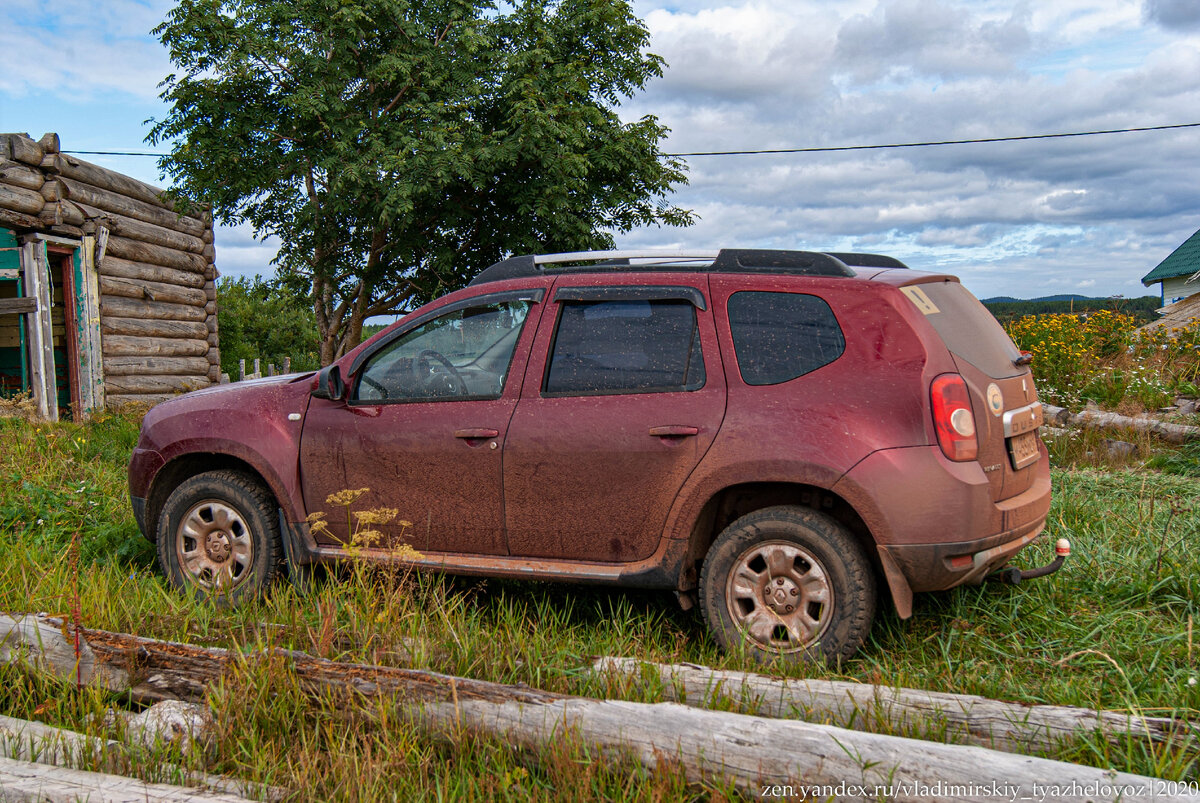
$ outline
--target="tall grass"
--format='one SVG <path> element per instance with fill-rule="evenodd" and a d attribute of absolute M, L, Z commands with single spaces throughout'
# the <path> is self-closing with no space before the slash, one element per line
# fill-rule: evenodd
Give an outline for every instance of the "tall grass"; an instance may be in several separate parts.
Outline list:
<path fill-rule="evenodd" d="M 719 653 L 698 616 L 680 611 L 669 594 L 544 583 L 453 578 L 355 564 L 334 572 L 305 594 L 281 583 L 260 600 L 231 610 L 173 593 L 159 575 L 127 509 L 124 469 L 138 421 L 114 416 L 86 425 L 0 421 L 0 558 L 0 610 L 67 612 L 73 580 L 67 556 L 71 534 L 81 532 L 81 609 L 84 625 L 212 646 L 289 647 L 336 659 L 422 668 L 571 694 L 616 695 L 647 702 L 659 699 L 659 688 L 597 678 L 587 671 L 589 656 L 607 654 L 760 671 L 746 656 Z M 772 674 L 846 679 L 975 694 L 1004 699 L 1200 718 L 1200 493 L 1193 478 L 1133 467 L 1118 469 L 1054 469 L 1055 495 L 1046 536 L 1019 557 L 1024 566 L 1047 562 L 1056 537 L 1071 538 L 1075 554 L 1057 575 L 1012 587 L 993 584 L 917 596 L 913 618 L 903 622 L 884 606 L 866 648 L 843 666 L 771 667 Z M 209 768 L 297 790 L 299 799 L 416 799 L 589 800 L 598 798 L 645 800 L 723 799 L 733 793 L 724 787 L 691 789 L 670 765 L 653 774 L 591 755 L 571 740 L 530 754 L 497 740 L 452 733 L 432 740 L 383 704 L 349 705 L 344 700 L 307 697 L 279 665 L 252 662 L 210 693 L 219 738 Z M 103 733 L 97 714 L 109 701 L 97 692 L 80 693 L 8 668 L 0 670 L 0 712 Z M 1200 779 L 1195 743 L 1151 747 L 1135 737 L 1117 749 L 1096 738 L 1071 742 L 1048 756 L 1183 781 Z M 201 767 L 202 755 L 185 755 L 176 760 Z"/>

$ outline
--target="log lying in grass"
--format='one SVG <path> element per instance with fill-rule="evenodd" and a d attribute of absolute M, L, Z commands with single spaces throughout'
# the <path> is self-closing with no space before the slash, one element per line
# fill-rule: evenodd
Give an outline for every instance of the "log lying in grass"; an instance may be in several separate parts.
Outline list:
<path fill-rule="evenodd" d="M 728 700 L 740 708 L 769 716 L 821 721 L 857 730 L 874 729 L 884 722 L 889 730 L 905 732 L 944 732 L 948 739 L 1010 752 L 1056 749 L 1064 740 L 1096 732 L 1113 743 L 1127 737 L 1140 737 L 1159 744 L 1188 738 L 1200 740 L 1200 727 L 1166 718 L 1153 718 L 1065 706 L 1008 703 L 973 695 L 955 694 L 841 681 L 775 678 L 752 673 L 716 670 L 691 664 L 664 664 L 617 657 L 601 657 L 594 662 L 593 671 L 639 680 L 646 672 L 660 680 L 667 699 L 706 708 Z"/>
<path fill-rule="evenodd" d="M 106 773 L 122 774 L 138 750 L 115 740 L 98 738 L 32 721 L 0 716 L 0 757 L 15 760 L 61 767 L 71 767 L 84 763 L 96 765 Z M 233 795 L 246 795 L 271 801 L 283 800 L 287 791 L 274 787 L 267 787 L 222 776 L 195 771 L 160 762 L 158 766 L 164 775 L 180 778 L 183 783 Z M 6 790 L 0 784 L 0 799 Z"/>
<path fill-rule="evenodd" d="M 759 795 L 766 784 L 791 785 L 793 796 L 860 796 L 835 790 L 839 784 L 866 785 L 869 799 L 885 792 L 893 800 L 928 800 L 934 784 L 955 784 L 957 800 L 996 800 L 996 789 L 1032 792 L 1034 784 L 1056 783 L 1058 800 L 1200 800 L 1200 796 L 1180 789 L 1172 798 L 1155 779 L 982 749 L 846 730 L 831 726 L 701 710 L 672 703 L 649 704 L 581 698 L 418 670 L 333 662 L 295 651 L 272 649 L 252 654 L 167 642 L 105 631 L 81 630 L 88 647 L 88 669 L 100 682 L 123 686 L 139 697 L 198 699 L 208 687 L 243 662 L 270 661 L 273 672 L 292 672 L 301 688 L 319 694 L 355 692 L 370 697 L 397 696 L 405 713 L 435 733 L 480 732 L 537 750 L 569 739 L 607 756 L 630 758 L 652 769 L 664 762 L 676 765 L 693 781 L 723 777 L 750 794 Z M 6 628 L 21 639 L 22 650 L 8 649 L 6 654 L 71 678 L 74 668 L 71 646 L 56 620 L 0 616 L 0 640 Z M 41 656 L 58 655 L 57 663 Z"/>
<path fill-rule="evenodd" d="M 1073 414 L 1064 408 L 1043 404 L 1043 410 L 1047 421 L 1061 426 L 1067 424 L 1092 429 L 1111 429 L 1136 431 L 1150 433 L 1174 443 L 1183 443 L 1200 440 L 1200 426 L 1166 423 L 1153 418 L 1130 417 L 1114 413 L 1095 410 L 1086 410 Z"/>
<path fill-rule="evenodd" d="M 228 793 L 209 791 L 201 789 L 146 782 L 120 776 L 65 768 L 51 765 L 0 758 L 0 798 L 8 803 L 27 801 L 31 803 L 76 803 L 80 801 L 102 801 L 116 803 L 156 803 L 160 801 L 172 803 L 184 803 L 188 801 L 211 801 L 215 803 L 248 803 L 249 799 Z"/>

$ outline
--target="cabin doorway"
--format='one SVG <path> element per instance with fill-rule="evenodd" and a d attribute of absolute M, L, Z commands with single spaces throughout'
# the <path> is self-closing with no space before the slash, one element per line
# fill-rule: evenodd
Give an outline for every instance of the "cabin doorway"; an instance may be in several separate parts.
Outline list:
<path fill-rule="evenodd" d="M 9 238 L 13 241 L 0 259 L 0 394 L 8 396 L 29 392 L 39 415 L 52 421 L 61 418 L 80 419 L 103 406 L 103 382 L 99 331 L 98 280 L 94 266 L 95 237 L 85 236 L 82 241 L 41 235 L 25 236 L 19 244 L 11 232 L 0 230 L 0 248 Z M 12 254 L 17 256 L 15 267 L 10 264 Z"/>

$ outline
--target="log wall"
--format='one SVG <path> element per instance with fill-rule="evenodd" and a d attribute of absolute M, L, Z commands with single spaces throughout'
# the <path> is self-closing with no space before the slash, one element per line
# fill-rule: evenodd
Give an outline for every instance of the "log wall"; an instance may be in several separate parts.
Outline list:
<path fill-rule="evenodd" d="M 161 189 L 60 151 L 57 134 L 35 140 L 24 134 L 0 134 L 0 225 L 68 237 L 101 232 L 95 262 L 99 276 L 101 338 L 106 389 L 110 406 L 135 401 L 155 403 L 174 393 L 207 386 L 220 380 L 216 293 L 212 219 L 206 211 L 177 209 Z"/>

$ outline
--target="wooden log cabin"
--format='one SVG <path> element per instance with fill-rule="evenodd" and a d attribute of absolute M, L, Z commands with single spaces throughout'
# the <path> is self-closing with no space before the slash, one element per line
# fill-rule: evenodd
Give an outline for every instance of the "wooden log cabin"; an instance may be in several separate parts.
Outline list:
<path fill-rule="evenodd" d="M 212 220 L 210 214 L 178 214 L 158 188 L 62 152 L 57 134 L 48 134 L 38 140 L 19 134 L 0 134 L 0 395 L 31 394 L 39 415 L 50 420 L 84 416 L 101 409 L 136 402 L 153 404 L 170 396 L 217 382 L 220 377 Z"/>

